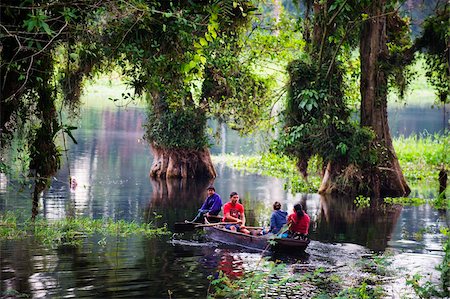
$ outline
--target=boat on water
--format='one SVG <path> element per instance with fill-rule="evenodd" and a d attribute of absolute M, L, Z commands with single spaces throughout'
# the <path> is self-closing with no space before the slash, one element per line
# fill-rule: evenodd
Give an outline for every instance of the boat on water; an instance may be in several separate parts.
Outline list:
<path fill-rule="evenodd" d="M 261 235 L 246 234 L 226 229 L 224 225 L 220 224 L 212 224 L 209 226 L 204 226 L 203 228 L 206 233 L 207 238 L 216 241 L 227 244 L 236 245 L 247 248 L 259 250 L 281 251 L 286 252 L 291 252 L 293 253 L 305 250 L 310 242 L 310 239 L 279 238 L 271 234 Z M 247 228 L 252 232 L 253 228 Z"/>

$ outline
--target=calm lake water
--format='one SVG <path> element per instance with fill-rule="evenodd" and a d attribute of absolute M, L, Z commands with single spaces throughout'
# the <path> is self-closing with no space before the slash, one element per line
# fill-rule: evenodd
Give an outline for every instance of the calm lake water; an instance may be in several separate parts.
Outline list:
<path fill-rule="evenodd" d="M 94 236 L 77 249 L 49 249 L 35 244 L 31 239 L 0 242 L 0 296 L 14 298 L 15 291 L 36 298 L 205 298 L 209 284 L 208 275 L 215 275 L 220 270 L 232 277 L 238 277 L 255 270 L 261 257 L 259 253 L 209 242 L 187 236 L 167 236 L 149 240 L 141 237 L 99 239 Z M 353 281 L 364 275 L 360 259 L 376 252 L 391 252 L 392 277 L 383 287 L 393 299 L 407 292 L 404 275 L 418 273 L 435 282 L 439 274 L 434 268 L 442 262 L 442 236 L 439 231 L 449 218 L 428 206 L 412 207 L 388 206 L 358 209 L 345 198 L 328 198 L 313 194 L 293 194 L 283 189 L 284 180 L 240 172 L 216 163 L 218 175 L 213 184 L 225 203 L 231 190 L 239 192 L 246 208 L 249 225 L 268 224 L 273 201 L 281 201 L 284 210 L 291 210 L 295 202 L 302 202 L 312 220 L 311 234 L 313 240 L 302 258 L 279 257 L 292 269 L 307 271 L 322 268 Z M 87 108 L 82 110 L 82 117 L 75 135 L 78 144 L 68 144 L 67 160 L 40 201 L 40 214 L 47 219 L 60 219 L 67 216 L 82 215 L 94 218 L 110 218 L 172 226 L 174 222 L 192 218 L 205 196 L 208 181 L 156 181 L 148 178 L 152 158 L 148 145 L 142 139 L 145 116 L 143 110 L 138 108 Z M 434 110 L 435 116 L 423 117 L 425 111 L 406 110 L 397 123 L 390 125 L 393 132 L 407 135 L 413 132 L 412 128 L 425 128 L 429 132 L 442 130 L 442 117 L 446 112 Z M 28 216 L 31 212 L 31 193 L 25 190 L 19 191 L 19 185 L 0 174 L 0 211 L 18 210 Z M 222 133 L 222 143 L 211 148 L 214 155 L 226 152 L 246 153 L 263 144 L 239 138 L 225 129 Z M 78 185 L 74 190 L 68 186 L 69 176 L 76 177 Z"/>

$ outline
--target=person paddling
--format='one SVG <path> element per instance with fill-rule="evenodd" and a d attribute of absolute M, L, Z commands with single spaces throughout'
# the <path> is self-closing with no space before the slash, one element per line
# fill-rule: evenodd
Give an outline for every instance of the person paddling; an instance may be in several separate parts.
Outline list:
<path fill-rule="evenodd" d="M 196 216 L 191 222 L 198 223 L 204 223 L 204 217 L 216 216 L 220 213 L 222 206 L 222 202 L 221 198 L 219 194 L 215 192 L 215 188 L 213 185 L 209 185 L 207 189 L 207 197 L 204 202 L 200 209 L 199 208 L 198 213 Z"/>

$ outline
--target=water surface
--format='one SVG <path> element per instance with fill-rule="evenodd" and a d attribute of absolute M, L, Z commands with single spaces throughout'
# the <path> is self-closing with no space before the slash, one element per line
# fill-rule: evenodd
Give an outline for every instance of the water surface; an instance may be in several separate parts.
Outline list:
<path fill-rule="evenodd" d="M 362 257 L 378 252 L 391 252 L 397 279 L 385 286 L 394 298 L 403 291 L 405 273 L 421 272 L 426 278 L 435 280 L 439 277 L 434 267 L 442 261 L 442 236 L 438 231 L 447 218 L 427 205 L 419 207 L 375 206 L 369 209 L 356 208 L 347 198 L 333 198 L 310 194 L 293 194 L 283 189 L 284 180 L 240 172 L 220 164 L 215 165 L 219 177 L 214 181 L 182 180 L 151 180 L 148 175 L 152 159 L 148 145 L 142 139 L 145 116 L 143 110 L 138 108 L 120 109 L 116 108 L 90 109 L 85 108 L 75 134 L 78 144 L 69 144 L 63 166 L 54 179 L 49 190 L 44 193 L 40 201 L 40 214 L 49 219 L 59 219 L 69 216 L 88 216 L 96 219 L 107 218 L 153 223 L 158 226 L 167 224 L 170 229 L 174 222 L 192 218 L 206 195 L 206 186 L 212 182 L 225 202 L 231 190 L 239 192 L 246 208 L 249 225 L 267 225 L 273 201 L 281 201 L 283 209 L 290 211 L 296 202 L 301 202 L 312 219 L 311 234 L 313 239 L 304 256 L 298 258 L 282 257 L 292 273 L 302 273 L 323 268 L 355 281 L 364 274 L 359 263 Z M 29 295 L 33 298 L 170 298 L 205 298 L 209 285 L 208 277 L 222 271 L 231 277 L 239 277 L 255 270 L 261 257 L 260 253 L 203 241 L 202 236 L 166 236 L 150 240 L 143 237 L 113 238 L 103 239 L 93 236 L 79 248 L 48 249 L 36 244 L 32 240 L 2 241 L 0 245 L 0 293 L 4 296 L 15 291 Z M 0 211 L 19 210 L 26 215 L 31 213 L 31 192 L 26 189 L 19 192 L 19 184 L 2 175 L 0 179 Z M 226 130 L 222 143 L 211 148 L 214 155 L 224 152 L 247 152 L 255 142 L 240 139 Z M 75 189 L 69 186 L 69 176 L 75 177 L 78 184 Z"/>

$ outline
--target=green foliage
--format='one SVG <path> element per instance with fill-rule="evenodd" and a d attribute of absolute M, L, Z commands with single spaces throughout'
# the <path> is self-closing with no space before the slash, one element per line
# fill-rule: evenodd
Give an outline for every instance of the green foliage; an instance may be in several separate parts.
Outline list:
<path fill-rule="evenodd" d="M 277 276 L 285 270 L 286 266 L 283 264 L 277 264 L 273 262 L 262 261 L 263 267 L 237 280 L 234 280 L 226 276 L 226 274 L 220 271 L 217 278 L 209 277 L 211 281 L 208 294 L 208 298 L 261 298 L 266 294 L 269 284 L 271 288 L 280 289 L 284 288 L 285 286 L 290 280 L 289 278 L 285 279 L 279 279 Z"/>
<path fill-rule="evenodd" d="M 426 19 L 423 24 L 423 31 L 422 35 L 417 42 L 418 47 L 423 48 L 426 62 L 427 71 L 426 75 L 430 84 L 434 87 L 437 96 L 440 102 L 444 103 L 448 103 L 450 90 L 449 89 L 450 76 L 448 54 L 448 42 L 450 35 L 448 28 L 450 28 L 450 21 L 448 17 L 450 10 L 449 4 L 443 4 L 436 9 L 436 14 Z"/>
<path fill-rule="evenodd" d="M 394 147 L 396 150 L 399 162 L 408 180 L 426 180 L 432 178 L 437 178 L 437 174 L 441 166 L 450 165 L 450 156 L 448 153 L 448 147 L 450 143 L 450 134 L 447 132 L 442 135 L 437 134 L 433 135 L 426 134 L 424 135 L 415 135 L 407 138 L 403 137 L 396 138 L 393 142 Z"/>
<path fill-rule="evenodd" d="M 440 210 L 450 210 L 450 200 L 448 199 L 447 198 L 445 194 L 445 189 L 441 194 L 437 195 L 439 196 L 433 200 L 430 201 L 430 205 L 435 209 Z M 448 185 L 447 187 L 447 191 L 449 189 Z"/>
<path fill-rule="evenodd" d="M 383 199 L 385 203 L 392 204 L 399 204 L 405 206 L 420 206 L 426 204 L 426 199 L 420 198 L 414 198 L 400 197 L 398 198 L 386 197 Z"/>
<path fill-rule="evenodd" d="M 411 54 L 412 45 L 409 19 L 405 18 L 401 18 L 398 14 L 393 14 L 388 17 L 387 24 L 387 31 L 388 37 L 387 46 L 389 55 L 389 59 L 383 61 L 383 71 L 388 75 L 388 88 L 394 89 L 398 92 L 399 98 L 403 99 L 408 88 L 415 75 L 415 72 L 412 63 L 414 58 L 414 54 Z"/>
<path fill-rule="evenodd" d="M 441 272 L 441 279 L 442 285 L 443 295 L 448 296 L 450 296 L 450 228 L 446 227 L 448 228 L 442 228 L 441 231 L 446 237 L 446 240 L 443 246 L 444 256 L 442 264 L 438 268 Z"/>
<path fill-rule="evenodd" d="M 156 147 L 160 147 L 178 149 L 184 149 L 199 150 L 209 146 L 208 139 L 206 135 L 206 118 L 204 112 L 197 108 L 184 107 L 176 109 L 162 108 L 159 112 L 152 110 L 148 112 L 148 123 L 145 125 L 146 129 L 145 138 Z"/>
<path fill-rule="evenodd" d="M 147 94 L 149 121 L 146 127 L 147 139 L 159 147 L 186 149 L 199 149 L 208 145 L 205 135 L 206 119 L 215 115 L 230 122 L 230 127 L 246 132 L 256 124 L 270 102 L 263 96 L 267 89 L 265 81 L 253 75 L 250 63 L 242 60 L 241 51 L 242 41 L 241 34 L 245 31 L 250 19 L 250 13 L 255 9 L 250 1 L 231 1 L 227 0 L 212 2 L 207 5 L 191 2 L 164 3 L 158 2 L 142 2 L 135 0 L 141 5 L 134 8 L 121 7 L 121 18 L 116 18 L 109 12 L 104 15 L 112 21 L 103 31 L 97 33 L 97 41 L 101 56 L 116 62 L 129 86 L 134 88 L 136 95 Z M 225 93 L 212 93 L 217 86 L 224 89 Z"/>
<path fill-rule="evenodd" d="M 367 197 L 360 195 L 355 198 L 354 202 L 357 207 L 363 207 L 361 208 L 370 207 L 370 197 Z"/>
<path fill-rule="evenodd" d="M 151 237 L 169 233 L 165 227 L 161 228 L 154 227 L 151 223 L 145 224 L 140 224 L 133 222 L 127 222 L 122 220 L 114 221 L 110 219 L 99 219 L 95 220 L 87 218 L 70 218 L 54 221 L 39 218 L 33 221 L 21 219 L 17 214 L 10 212 L 0 213 L 0 240 L 14 240 L 26 238 L 30 238 L 39 244 L 55 248 L 61 246 L 80 246 L 85 238 L 98 234 L 103 237 L 109 236 L 126 237 L 133 235 L 141 235 L 147 237 Z"/>
<path fill-rule="evenodd" d="M 325 69 L 319 70 L 311 57 L 291 62 L 288 68 L 291 80 L 289 86 L 288 101 L 284 115 L 284 130 L 278 139 L 274 143 L 274 151 L 285 154 L 297 159 L 307 159 L 314 155 L 320 156 L 323 161 L 340 161 L 362 165 L 372 165 L 376 160 L 376 155 L 369 145 L 374 136 L 368 128 L 361 128 L 356 124 L 351 122 L 349 118 L 350 113 L 342 99 L 343 94 L 341 80 L 341 73 L 337 70 L 329 82 L 319 78 L 325 78 Z"/>
<path fill-rule="evenodd" d="M 424 282 L 426 283 L 421 283 L 420 280 L 423 277 L 419 274 L 415 274 L 413 275 L 407 275 L 406 284 L 412 287 L 419 298 L 428 298 L 443 297 L 439 295 L 441 295 L 434 284 L 429 281 Z"/>
<path fill-rule="evenodd" d="M 333 298 L 338 299 L 368 299 L 383 298 L 383 290 L 379 287 L 373 287 L 369 286 L 366 282 L 362 282 L 360 286 L 346 289 L 342 291 L 335 297 Z"/>
<path fill-rule="evenodd" d="M 215 55 L 211 55 L 206 67 L 205 78 L 202 85 L 202 92 L 201 96 L 208 109 L 208 114 L 222 122 L 225 122 L 231 128 L 243 134 L 250 133 L 264 117 L 267 113 L 268 109 L 272 102 L 270 98 L 266 96 L 268 91 L 269 81 L 254 74 L 247 63 L 235 58 L 237 54 L 226 46 L 224 48 L 228 50 L 222 50 Z"/>
<path fill-rule="evenodd" d="M 24 20 L 23 23 L 24 26 L 28 32 L 38 32 L 42 30 L 46 33 L 46 34 L 51 35 L 54 33 L 50 28 L 47 22 L 48 17 L 42 9 L 37 9 L 32 11 L 34 12 L 30 14 L 28 14 L 28 19 Z"/>

